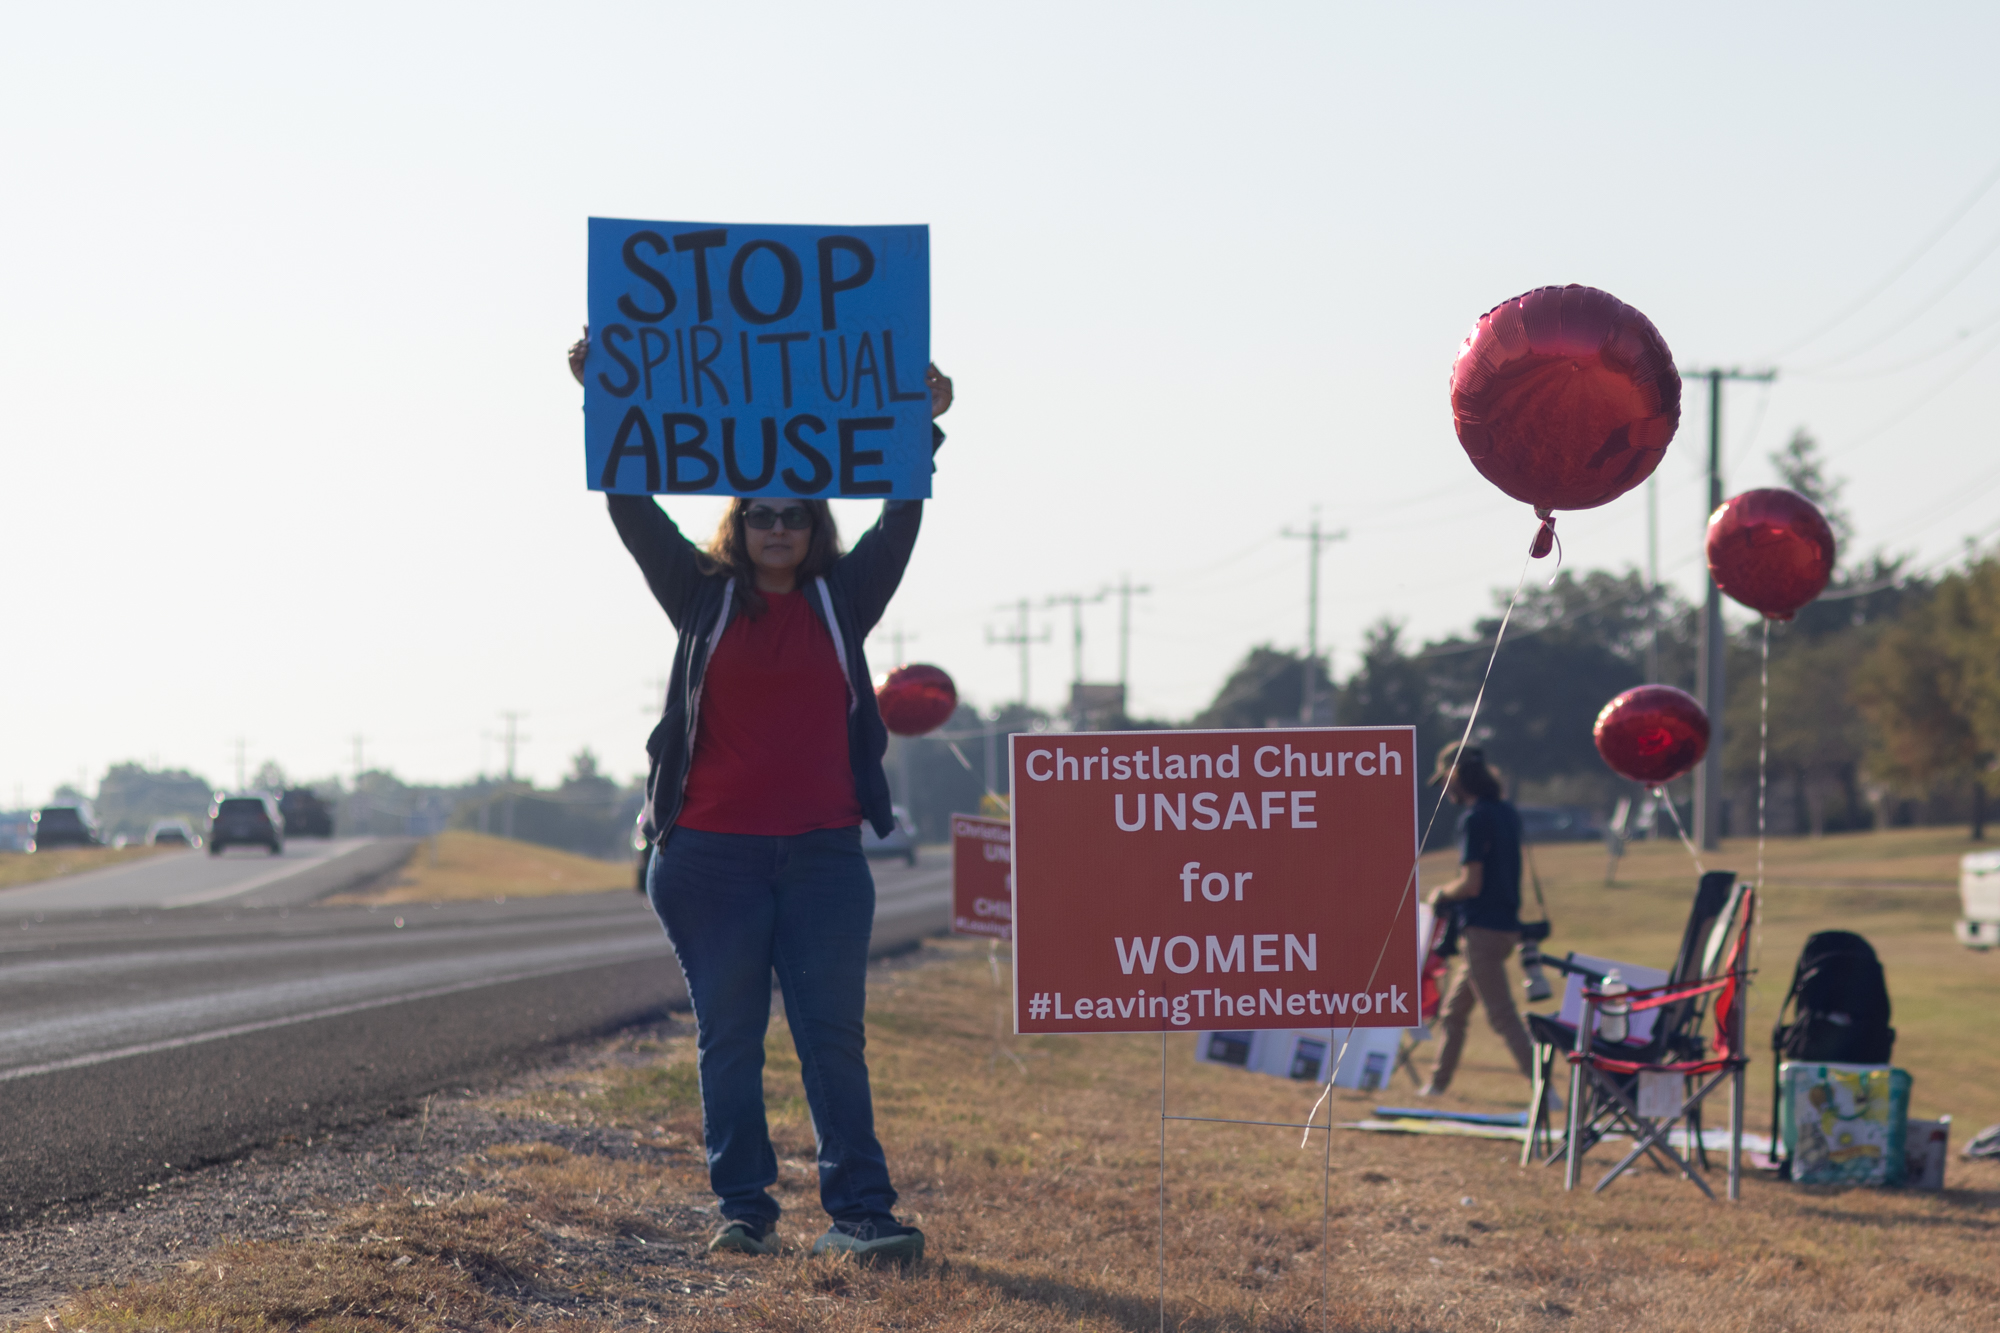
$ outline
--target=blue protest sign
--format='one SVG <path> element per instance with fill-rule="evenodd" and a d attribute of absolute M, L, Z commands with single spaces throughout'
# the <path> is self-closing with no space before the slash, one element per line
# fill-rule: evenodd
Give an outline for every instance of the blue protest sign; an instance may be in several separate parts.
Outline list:
<path fill-rule="evenodd" d="M 589 219 L 588 304 L 592 344 L 584 367 L 587 483 L 591 490 L 638 493 L 924 498 L 930 494 L 931 425 L 924 372 L 929 360 L 928 231 L 923 225 L 848 228 Z"/>

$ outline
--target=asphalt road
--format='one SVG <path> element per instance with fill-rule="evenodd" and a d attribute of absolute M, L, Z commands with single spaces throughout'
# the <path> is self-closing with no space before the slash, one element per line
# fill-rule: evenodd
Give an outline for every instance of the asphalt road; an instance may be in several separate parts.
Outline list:
<path fill-rule="evenodd" d="M 262 848 L 229 848 L 217 856 L 194 850 L 165 852 L 134 862 L 0 892 L 0 915 L 63 913 L 149 907 L 185 908 L 223 902 L 273 901 L 289 882 L 305 881 L 296 901 L 308 901 L 349 886 L 328 884 L 325 872 L 350 867 L 357 871 L 350 882 L 370 878 L 407 856 L 414 839 L 300 839 L 287 842 L 281 855 L 274 856 Z"/>
<path fill-rule="evenodd" d="M 662 933 L 642 898 L 622 893 L 395 907 L 243 906 L 247 892 L 188 907 L 22 914 L 0 893 L 0 1163 L 0 1218 L 32 1212 L 56 1200 L 127 1191 L 174 1171 L 235 1155 L 261 1142 L 353 1120 L 525 1059 L 553 1045 L 615 1029 L 685 1003 L 685 987 Z M 949 871 L 944 856 L 912 869 L 877 862 L 876 951 L 891 952 L 944 929 L 949 920 Z M 171 879 L 188 858 L 171 855 L 158 861 L 155 875 Z"/>

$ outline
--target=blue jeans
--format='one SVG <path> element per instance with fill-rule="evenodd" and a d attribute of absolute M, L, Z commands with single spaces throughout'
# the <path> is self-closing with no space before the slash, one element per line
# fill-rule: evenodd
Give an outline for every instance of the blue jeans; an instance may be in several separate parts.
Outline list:
<path fill-rule="evenodd" d="M 864 1031 L 866 970 L 876 899 L 858 828 L 822 830 L 791 837 L 738 836 L 676 827 L 651 859 L 647 879 L 650 902 L 666 929 L 686 978 L 697 1022 L 700 1086 L 710 1180 L 724 1218 L 768 1225 L 782 1212 L 768 1191 L 778 1174 L 768 1133 L 763 1092 L 764 1041 L 769 1022 L 772 972 L 777 972 L 815 1132 L 822 1206 L 836 1222 L 888 1221 L 897 1196 L 874 1130 Z"/>

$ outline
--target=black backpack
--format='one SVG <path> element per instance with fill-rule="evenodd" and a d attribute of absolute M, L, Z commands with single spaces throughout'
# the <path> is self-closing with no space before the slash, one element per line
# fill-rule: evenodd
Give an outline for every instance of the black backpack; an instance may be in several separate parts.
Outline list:
<path fill-rule="evenodd" d="M 1860 936 L 1843 930 L 1814 933 L 1804 945 L 1772 1039 L 1774 1055 L 1772 1119 L 1774 1143 L 1783 1141 L 1780 1123 L 1780 1063 L 1790 1061 L 1882 1065 L 1890 1062 L 1895 1036 L 1884 972 L 1871 946 Z M 1790 1178 L 1789 1158 L 1780 1165 L 1780 1178 Z"/>
<path fill-rule="evenodd" d="M 1879 1065 L 1890 1062 L 1895 1036 L 1884 972 L 1871 946 L 1860 936 L 1843 930 L 1815 933 L 1806 942 L 1796 966 L 1793 981 L 1773 1032 L 1773 1051 L 1778 1060 Z M 1793 1020 L 1784 1021 L 1788 1009 Z"/>

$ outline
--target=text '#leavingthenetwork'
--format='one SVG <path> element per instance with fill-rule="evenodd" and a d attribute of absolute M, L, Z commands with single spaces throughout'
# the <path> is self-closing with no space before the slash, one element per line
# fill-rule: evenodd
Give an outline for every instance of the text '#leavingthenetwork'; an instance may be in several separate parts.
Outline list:
<path fill-rule="evenodd" d="M 1189 1026 L 1201 1020 L 1228 1020 L 1232 1023 L 1268 1017 L 1284 1020 L 1306 1019 L 1302 1027 L 1334 1026 L 1336 1020 L 1375 1015 L 1403 1015 L 1414 1023 L 1410 992 L 1393 985 L 1374 992 L 1331 992 L 1263 988 L 1238 994 L 1215 988 L 1201 988 L 1170 995 L 1140 991 L 1122 996 L 1065 998 L 1063 991 L 1030 993 L 1026 1001 L 1026 1015 L 1031 1021 L 1080 1021 L 1117 1019 L 1145 1023 L 1163 1020 L 1174 1026 Z"/>

